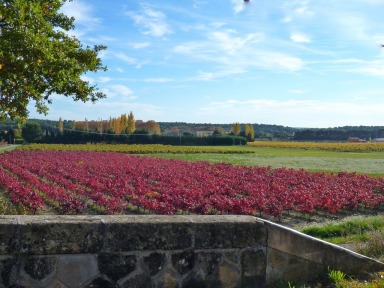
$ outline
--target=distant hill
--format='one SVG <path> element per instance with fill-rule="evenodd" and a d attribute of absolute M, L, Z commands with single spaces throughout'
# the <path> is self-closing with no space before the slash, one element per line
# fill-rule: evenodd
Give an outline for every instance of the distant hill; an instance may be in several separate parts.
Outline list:
<path fill-rule="evenodd" d="M 175 122 L 158 122 L 162 131 L 165 132 L 173 131 L 176 133 L 180 133 L 202 131 L 213 130 L 222 128 L 226 133 L 230 133 L 233 123 L 229 124 L 225 124 L 197 123 Z M 277 133 L 284 133 L 292 135 L 297 131 L 301 129 L 295 128 L 278 125 L 264 124 L 253 124 L 256 137 L 262 134 L 266 134 L 264 136 L 268 134 L 271 136 Z M 243 131 L 245 123 L 240 123 L 241 129 Z"/>

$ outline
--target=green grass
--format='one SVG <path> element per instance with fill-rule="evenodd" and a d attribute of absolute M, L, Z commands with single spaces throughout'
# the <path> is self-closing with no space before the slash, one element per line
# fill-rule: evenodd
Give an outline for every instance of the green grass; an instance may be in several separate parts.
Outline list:
<path fill-rule="evenodd" d="M 316 237 L 335 244 L 348 244 L 348 248 L 350 248 L 361 254 L 378 259 L 382 261 L 384 260 L 384 215 L 379 215 L 377 216 L 356 216 L 348 217 L 343 220 L 325 222 L 320 224 L 308 225 L 303 228 L 299 229 L 301 232 L 311 236 Z"/>
<path fill-rule="evenodd" d="M 14 149 L 19 145 L 8 145 L 4 146 L 0 146 L 0 153 L 1 153 L 5 151 L 9 151 Z"/>
<path fill-rule="evenodd" d="M 369 234 L 374 231 L 380 230 L 384 230 L 384 214 L 379 216 L 356 216 L 348 217 L 341 221 L 330 221 L 323 223 L 319 224 L 309 225 L 304 228 L 300 229 L 305 234 L 319 238 L 335 244 L 347 243 L 351 241 L 366 241 Z"/>
<path fill-rule="evenodd" d="M 245 154 L 216 154 L 211 153 L 203 154 L 167 154 L 163 153 L 154 155 L 154 157 L 160 157 L 169 159 L 174 158 L 183 159 L 193 161 L 208 161 L 213 163 L 222 162 L 227 162 L 237 165 L 256 166 L 270 166 L 273 168 L 284 167 L 296 169 L 303 169 L 313 171 L 337 172 L 342 171 L 355 172 L 365 174 L 369 174 L 373 176 L 384 176 L 384 152 L 342 152 L 314 150 L 293 149 L 271 148 L 261 148 L 245 146 L 242 147 L 236 146 L 231 149 L 237 150 L 241 149 L 254 152 Z"/>
<path fill-rule="evenodd" d="M 304 233 L 324 240 L 336 244 L 348 244 L 347 248 L 351 249 L 366 256 L 374 258 L 380 261 L 384 261 L 384 215 L 366 217 L 364 216 L 357 216 L 349 217 L 343 220 L 325 222 L 325 223 L 307 226 L 299 230 Z M 373 287 L 377 288 L 384 287 L 384 271 L 372 275 L 371 279 L 367 281 L 363 281 L 350 278 L 340 271 L 330 271 L 328 276 L 334 284 L 326 287 L 355 288 L 364 287 L 368 288 Z"/>

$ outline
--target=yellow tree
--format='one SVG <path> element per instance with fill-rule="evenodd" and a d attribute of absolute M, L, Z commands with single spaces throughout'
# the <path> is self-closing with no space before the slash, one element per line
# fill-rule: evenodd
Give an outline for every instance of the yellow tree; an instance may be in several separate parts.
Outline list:
<path fill-rule="evenodd" d="M 128 116 L 127 123 L 126 134 L 131 134 L 136 130 L 135 119 L 133 114 L 132 111 L 131 111 Z"/>
<path fill-rule="evenodd" d="M 254 141 L 254 129 L 253 125 L 250 124 L 246 124 L 244 128 L 245 136 L 246 137 L 248 141 Z"/>
<path fill-rule="evenodd" d="M 126 114 L 122 114 L 120 117 L 122 131 L 123 130 L 128 126 L 128 119 Z"/>
<path fill-rule="evenodd" d="M 241 130 L 240 125 L 237 121 L 236 123 L 233 123 L 232 128 L 232 130 L 231 128 L 233 134 L 237 136 L 238 135 L 240 134 L 240 128 Z"/>
<path fill-rule="evenodd" d="M 160 134 L 161 130 L 160 129 L 160 125 L 156 122 L 154 120 L 150 120 L 146 122 L 140 120 L 136 122 L 136 126 L 138 129 L 142 129 L 149 133 L 150 134 Z"/>
<path fill-rule="evenodd" d="M 62 135 L 63 133 L 63 121 L 61 117 L 60 117 L 58 122 L 58 126 L 59 134 Z"/>

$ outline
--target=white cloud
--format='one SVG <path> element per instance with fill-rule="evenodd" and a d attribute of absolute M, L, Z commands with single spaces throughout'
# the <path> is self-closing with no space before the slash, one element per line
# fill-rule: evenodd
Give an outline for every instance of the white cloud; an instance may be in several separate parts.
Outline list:
<path fill-rule="evenodd" d="M 91 84 L 92 84 L 96 81 L 94 79 L 86 75 L 81 75 L 81 80 L 89 82 Z"/>
<path fill-rule="evenodd" d="M 332 63 L 339 65 L 337 66 L 336 66 L 339 71 L 343 71 L 351 73 L 357 73 L 361 74 L 365 76 L 384 77 L 384 59 L 381 59 L 369 61 L 360 59 L 356 59 L 353 58 L 349 59 L 339 59 L 331 61 L 329 62 Z"/>
<path fill-rule="evenodd" d="M 260 33 L 255 33 L 238 36 L 237 32 L 233 30 L 223 30 L 221 31 L 214 31 L 207 33 L 207 39 L 200 41 L 194 41 L 182 43 L 174 48 L 173 51 L 179 54 L 186 55 L 189 61 L 199 60 L 202 61 L 215 63 L 219 66 L 213 68 L 214 72 L 209 72 L 205 71 L 200 73 L 198 77 L 205 80 L 213 79 L 222 76 L 230 75 L 231 69 L 234 74 L 238 74 L 243 73 L 252 68 L 258 68 L 277 71 L 299 71 L 306 65 L 300 58 L 281 52 L 274 52 L 273 49 L 264 49 L 260 48 L 264 40 L 264 35 Z"/>
<path fill-rule="evenodd" d="M 247 5 L 251 5 L 251 0 L 247 1 L 247 2 L 243 0 L 231 0 L 231 1 L 233 8 L 234 13 L 237 14 L 241 12 L 245 9 Z"/>
<path fill-rule="evenodd" d="M 110 81 L 112 79 L 108 77 L 99 77 L 99 80 L 98 81 L 102 83 L 106 83 Z"/>
<path fill-rule="evenodd" d="M 222 27 L 226 24 L 224 22 L 220 22 L 216 21 L 211 23 L 210 22 L 210 26 L 215 29 L 217 29 Z"/>
<path fill-rule="evenodd" d="M 276 71 L 280 70 L 285 71 L 292 72 L 302 70 L 305 65 L 305 64 L 300 58 L 280 53 L 267 52 L 261 54 L 265 56 L 263 57 L 268 57 L 268 61 L 267 59 L 263 59 L 262 55 L 260 61 L 265 61 L 261 64 L 264 64 L 264 68 Z"/>
<path fill-rule="evenodd" d="M 112 98 L 110 97 L 116 98 L 117 96 L 120 100 L 120 98 L 129 99 L 136 99 L 137 97 L 133 95 L 133 91 L 131 89 L 124 85 L 111 85 L 113 86 L 109 86 L 102 91 L 107 95 L 107 98 Z"/>
<path fill-rule="evenodd" d="M 120 53 L 116 53 L 115 56 L 121 60 L 122 60 L 127 63 L 130 64 L 137 64 L 137 59 L 136 59 L 125 54 L 126 53 L 118 52 Z"/>
<path fill-rule="evenodd" d="M 150 46 L 150 42 L 139 42 L 137 43 L 131 43 L 130 46 L 135 49 L 140 49 Z"/>
<path fill-rule="evenodd" d="M 215 63 L 218 67 L 212 67 L 213 72 L 206 72 L 208 71 L 199 72 L 198 79 L 209 80 L 230 75 L 245 73 L 251 69 L 263 69 L 275 71 L 281 71 L 292 72 L 301 70 L 306 64 L 300 58 L 281 52 L 275 52 L 271 49 L 260 48 L 264 40 L 264 35 L 259 33 L 255 33 L 244 35 L 243 37 L 237 36 L 238 32 L 231 30 L 225 30 L 221 31 L 214 31 L 207 34 L 207 40 L 186 42 L 176 46 L 172 51 L 187 56 L 188 61 L 202 61 Z"/>
<path fill-rule="evenodd" d="M 213 80 L 218 78 L 222 78 L 228 76 L 239 74 L 242 74 L 246 72 L 246 70 L 241 68 L 232 68 L 228 69 L 224 68 L 213 72 L 209 72 L 199 71 L 197 77 L 194 77 L 193 80 L 199 80 L 208 81 Z"/>
<path fill-rule="evenodd" d="M 289 90 L 289 93 L 294 94 L 303 94 L 308 93 L 306 91 L 298 89 L 293 89 Z"/>
<path fill-rule="evenodd" d="M 96 43 L 101 43 L 112 42 L 117 40 L 116 38 L 102 35 L 100 35 L 96 37 L 92 37 L 88 38 L 88 40 L 93 42 Z"/>
<path fill-rule="evenodd" d="M 311 41 L 310 37 L 307 35 L 300 33 L 292 33 L 290 37 L 290 38 L 293 42 L 302 43 L 310 43 Z"/>
<path fill-rule="evenodd" d="M 373 76 L 384 77 L 384 65 L 380 65 L 376 66 L 364 67 L 357 69 L 357 72 L 359 72 L 366 75 L 367 74 Z"/>
<path fill-rule="evenodd" d="M 295 13 L 298 15 L 307 16 L 311 16 L 315 13 L 314 12 L 309 10 L 307 6 L 302 6 L 298 8 L 295 11 Z"/>
<path fill-rule="evenodd" d="M 135 24 L 140 27 L 143 32 L 143 34 L 152 36 L 157 37 L 162 37 L 173 32 L 172 30 L 166 21 L 166 16 L 161 12 L 156 10 L 152 7 L 143 3 L 142 8 L 140 12 L 134 11 L 130 11 L 125 13 L 134 20 Z"/>
<path fill-rule="evenodd" d="M 288 23 L 292 22 L 293 19 L 291 18 L 293 17 L 287 16 L 282 19 L 281 20 L 282 23 Z"/>
<path fill-rule="evenodd" d="M 69 34 L 78 38 L 82 37 L 85 34 L 96 29 L 99 24 L 101 23 L 101 19 L 92 16 L 93 12 L 93 6 L 88 4 L 81 0 L 71 1 L 65 2 L 63 6 L 61 7 L 60 12 L 61 12 L 69 17 L 75 17 L 75 23 L 76 29 L 70 32 Z"/>
<path fill-rule="evenodd" d="M 244 10 L 245 7 L 243 6 L 245 5 L 243 0 L 231 0 L 231 1 L 233 5 L 233 10 L 235 14 L 239 13 Z"/>
<path fill-rule="evenodd" d="M 175 80 L 172 78 L 149 78 L 142 80 L 145 82 L 160 83 L 172 82 Z"/>
<path fill-rule="evenodd" d="M 231 31 L 223 31 L 221 32 L 214 32 L 210 33 L 209 38 L 219 46 L 223 51 L 228 53 L 231 54 L 238 53 L 246 43 L 252 40 L 256 37 L 256 34 L 249 34 L 244 37 L 245 38 L 237 37 L 233 37 Z"/>

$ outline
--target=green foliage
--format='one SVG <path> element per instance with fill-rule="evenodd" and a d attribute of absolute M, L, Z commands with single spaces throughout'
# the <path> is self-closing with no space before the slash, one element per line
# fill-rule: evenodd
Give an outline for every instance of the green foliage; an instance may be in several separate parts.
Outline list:
<path fill-rule="evenodd" d="M 318 225 L 308 226 L 301 230 L 303 233 L 335 243 L 344 243 L 347 239 L 350 240 L 356 239 L 363 240 L 367 240 L 367 234 L 373 231 L 380 230 L 384 229 L 384 216 L 379 217 L 352 217 L 344 221 L 330 222 Z"/>
<path fill-rule="evenodd" d="M 26 207 L 24 207 L 20 204 L 13 205 L 10 201 L 0 198 L 0 215 L 24 215 L 28 213 L 28 211 Z"/>
<path fill-rule="evenodd" d="M 340 288 L 343 287 L 342 284 L 347 275 L 344 272 L 336 270 L 332 270 L 330 269 L 328 273 L 328 275 L 330 279 L 335 285 L 336 288 Z"/>
<path fill-rule="evenodd" d="M 27 122 L 22 128 L 22 136 L 26 142 L 31 143 L 38 139 L 42 136 L 42 132 L 41 128 L 39 124 L 35 122 Z"/>
<path fill-rule="evenodd" d="M 8 117 L 25 121 L 28 115 L 27 106 L 30 101 L 34 101 L 37 112 L 46 114 L 48 110 L 47 103 L 51 103 L 50 96 L 55 93 L 66 96 L 71 96 L 74 100 L 89 101 L 93 102 L 106 96 L 102 93 L 98 92 L 98 88 L 81 79 L 81 75 L 89 71 L 94 72 L 101 70 L 106 70 L 98 57 L 98 52 L 105 49 L 105 46 L 83 47 L 79 40 L 68 35 L 67 31 L 74 29 L 73 23 L 75 19 L 58 12 L 61 7 L 67 0 L 0 0 L 0 118 L 4 119 Z"/>
<path fill-rule="evenodd" d="M 365 255 L 369 257 L 373 257 L 378 259 L 384 261 L 384 231 L 377 230 L 377 231 L 370 232 L 368 236 L 366 241 L 359 247 L 358 246 L 357 252 L 361 254 Z"/>

